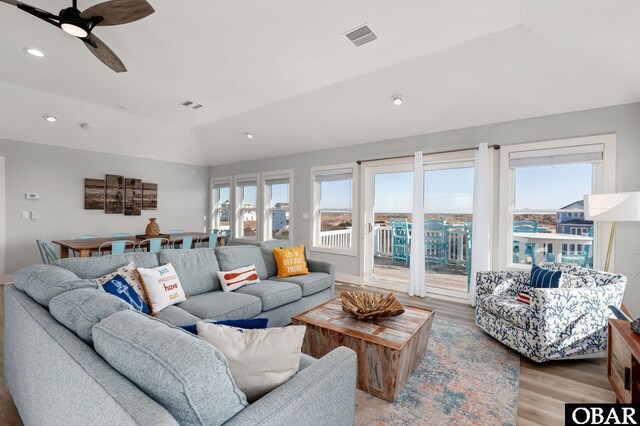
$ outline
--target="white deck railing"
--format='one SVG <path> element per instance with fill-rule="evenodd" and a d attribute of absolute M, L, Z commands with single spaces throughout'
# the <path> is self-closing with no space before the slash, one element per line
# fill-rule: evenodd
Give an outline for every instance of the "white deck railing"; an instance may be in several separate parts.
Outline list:
<path fill-rule="evenodd" d="M 321 245 L 325 246 L 336 247 L 342 247 L 347 248 L 351 247 L 351 236 L 352 232 L 351 228 L 347 228 L 347 229 L 327 231 L 320 232 Z"/>
<path fill-rule="evenodd" d="M 378 225 L 374 227 L 374 256 L 381 257 L 391 257 L 393 248 L 392 226 L 380 226 Z M 447 257 L 448 261 L 453 263 L 467 260 L 467 251 L 463 233 L 455 233 L 453 232 L 449 234 L 449 240 Z M 325 246 L 340 247 L 351 247 L 352 229 L 347 229 L 320 232 L 321 244 Z"/>

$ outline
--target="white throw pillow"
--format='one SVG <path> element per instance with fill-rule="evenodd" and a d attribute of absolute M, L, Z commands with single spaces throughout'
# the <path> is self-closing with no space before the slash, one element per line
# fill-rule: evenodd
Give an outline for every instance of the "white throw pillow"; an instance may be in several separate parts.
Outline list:
<path fill-rule="evenodd" d="M 247 284 L 259 283 L 260 281 L 254 264 L 248 266 L 228 271 L 216 271 L 222 287 L 223 291 L 227 292 L 234 291 Z"/>
<path fill-rule="evenodd" d="M 289 326 L 281 328 L 257 329 L 252 330 L 244 329 L 240 332 L 236 328 L 197 321 L 198 335 L 206 340 L 222 352 L 227 360 L 233 378 L 238 388 L 244 392 L 249 402 L 253 402 L 287 381 L 298 371 L 300 359 L 301 348 L 306 330 L 306 326 Z"/>
<path fill-rule="evenodd" d="M 149 307 L 154 317 L 163 309 L 169 306 L 182 302 L 186 300 L 186 295 L 175 270 L 171 263 L 166 264 L 155 268 L 138 268 L 136 269 L 142 281 Z"/>
<path fill-rule="evenodd" d="M 140 297 L 145 303 L 147 300 L 143 286 L 138 274 L 136 272 L 136 268 L 135 263 L 131 261 L 111 273 L 98 278 L 98 281 L 102 286 L 110 281 L 117 275 L 121 275 Z"/>

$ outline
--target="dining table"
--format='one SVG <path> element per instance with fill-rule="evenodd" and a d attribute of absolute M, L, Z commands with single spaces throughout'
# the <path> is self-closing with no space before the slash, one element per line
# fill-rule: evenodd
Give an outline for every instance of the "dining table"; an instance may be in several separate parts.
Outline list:
<path fill-rule="evenodd" d="M 560 245 L 565 244 L 587 244 L 593 242 L 593 237 L 585 235 L 578 235 L 558 233 L 546 233 L 524 232 L 513 232 L 513 240 L 519 242 L 521 248 L 525 243 L 532 243 L 536 245 L 535 255 L 537 264 L 544 260 L 543 244 L 556 244 Z M 556 262 L 561 262 L 562 257 L 561 250 L 555 253 L 556 258 Z M 521 263 L 523 262 L 524 250 L 520 250 L 518 255 Z"/>
<path fill-rule="evenodd" d="M 111 237 L 84 239 L 55 240 L 51 242 L 60 246 L 60 258 L 66 258 L 70 257 L 70 253 L 77 253 L 79 257 L 89 257 L 93 253 L 98 252 L 99 247 L 103 244 L 115 241 L 134 241 L 136 249 L 140 247 L 140 243 L 151 238 L 168 238 L 170 246 L 175 240 L 187 236 L 194 236 L 193 243 L 197 242 L 201 238 L 202 242 L 208 243 L 210 235 L 202 232 L 184 232 L 186 233 L 166 234 L 161 234 L 156 237 L 149 237 L 145 235 L 140 235 L 120 237 Z M 224 245 L 224 236 L 218 236 L 218 245 Z M 148 242 L 142 245 L 142 248 L 148 247 Z M 130 245 L 127 249 L 133 248 Z"/>

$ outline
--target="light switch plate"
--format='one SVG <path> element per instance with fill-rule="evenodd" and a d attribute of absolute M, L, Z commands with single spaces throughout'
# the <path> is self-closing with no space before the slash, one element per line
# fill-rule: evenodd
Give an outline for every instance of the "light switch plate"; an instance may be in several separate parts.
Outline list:
<path fill-rule="evenodd" d="M 21 218 L 24 219 L 29 219 L 30 214 L 29 211 L 22 211 L 21 214 Z"/>
<path fill-rule="evenodd" d="M 30 214 L 30 218 L 33 220 L 37 219 L 37 211 L 31 211 Z"/>

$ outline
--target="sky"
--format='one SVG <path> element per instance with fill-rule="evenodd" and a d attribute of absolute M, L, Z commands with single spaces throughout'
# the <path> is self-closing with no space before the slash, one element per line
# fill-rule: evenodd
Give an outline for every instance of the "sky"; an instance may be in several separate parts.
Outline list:
<path fill-rule="evenodd" d="M 516 170 L 516 210 L 558 209 L 575 201 L 582 199 L 584 195 L 591 192 L 592 170 L 591 164 L 568 165 L 522 168 Z M 424 183 L 425 192 L 424 203 L 424 213 L 435 213 L 472 214 L 474 168 L 466 168 L 431 170 L 425 172 Z M 413 196 L 413 172 L 398 172 L 375 174 L 375 205 L 374 209 L 376 213 L 408 213 L 412 212 Z M 351 181 L 323 182 L 321 209 L 351 208 Z"/>
<path fill-rule="evenodd" d="M 592 164 L 587 164 L 553 166 L 522 168 L 516 169 L 516 195 L 515 210 L 558 209 L 580 199 L 591 191 L 592 181 Z M 452 169 L 430 170 L 424 173 L 424 186 L 425 190 L 424 207 L 425 213 L 435 213 L 472 214 L 473 167 Z M 412 212 L 413 196 L 413 172 L 398 172 L 375 174 L 375 205 L 374 209 L 376 213 L 408 213 Z M 323 182 L 322 189 L 321 209 L 351 209 L 351 181 Z M 288 184 L 272 186 L 272 207 L 279 202 L 288 202 Z M 244 200 L 256 204 L 256 187 L 245 187 Z M 221 189 L 221 200 L 227 200 L 229 196 L 229 189 Z"/>

